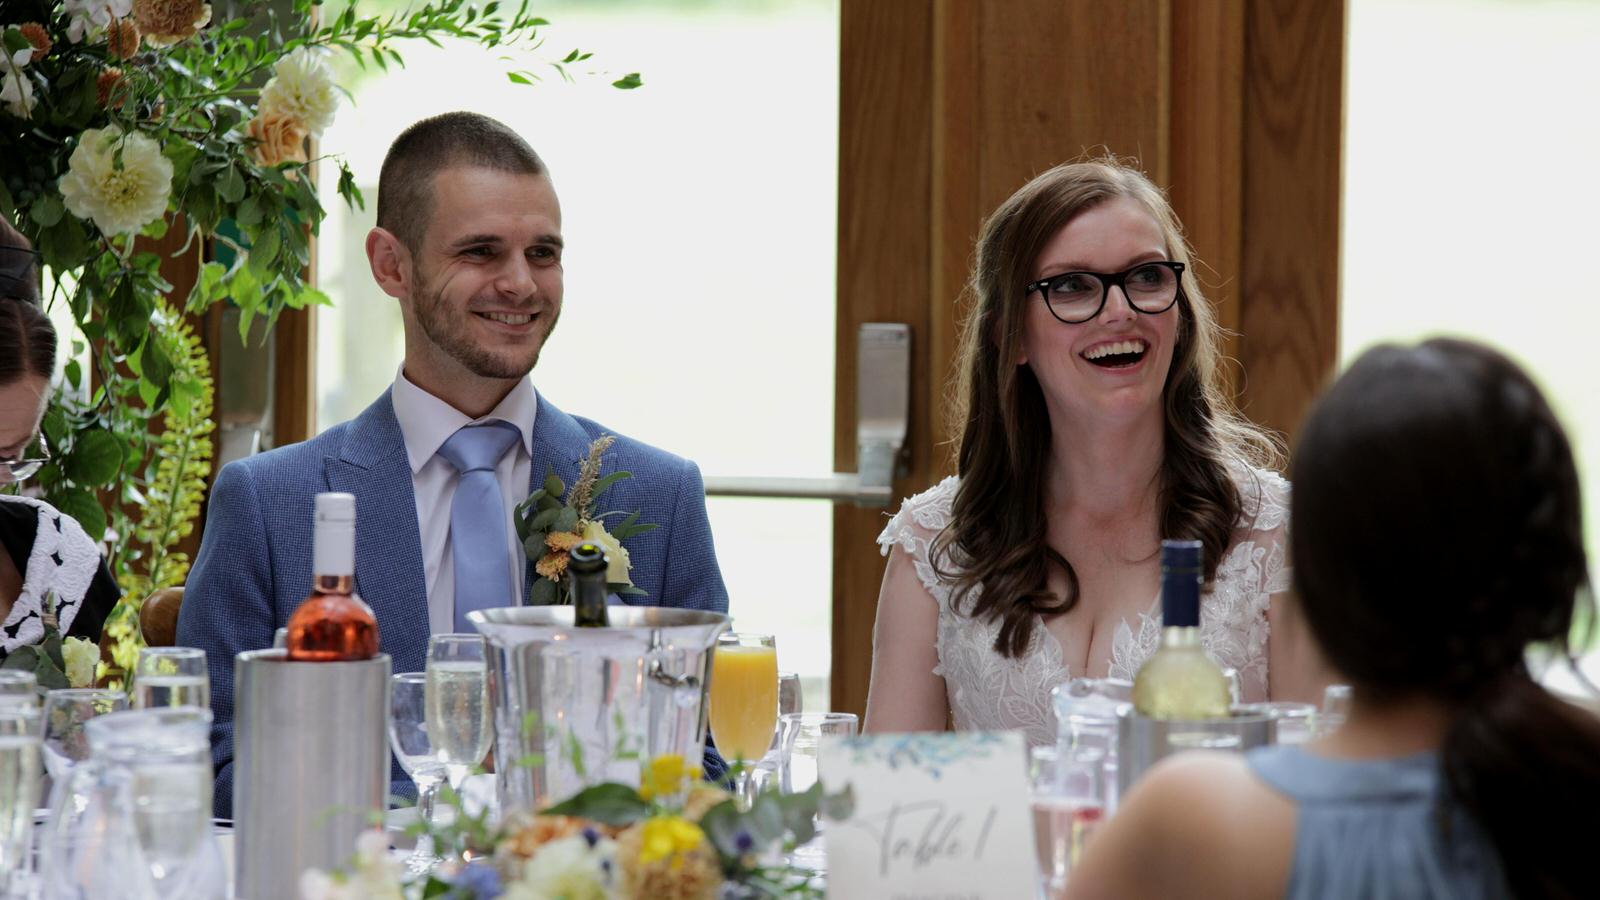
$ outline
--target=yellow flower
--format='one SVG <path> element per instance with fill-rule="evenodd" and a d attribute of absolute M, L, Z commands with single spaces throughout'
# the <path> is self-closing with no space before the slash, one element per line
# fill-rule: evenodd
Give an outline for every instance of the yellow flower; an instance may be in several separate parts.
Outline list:
<path fill-rule="evenodd" d="M 68 637 L 63 641 L 62 650 L 68 680 L 71 687 L 76 688 L 92 687 L 96 676 L 96 666 L 100 658 L 99 648 L 94 642 L 78 637 Z"/>
<path fill-rule="evenodd" d="M 682 791 L 689 777 L 699 774 L 698 769 L 688 766 L 682 756 L 677 754 L 665 754 L 652 760 L 641 774 L 640 796 L 647 801 L 676 794 Z"/>
<path fill-rule="evenodd" d="M 628 551 L 621 546 L 620 542 L 607 531 L 599 521 L 589 521 L 583 530 L 582 539 L 600 546 L 608 558 L 607 583 L 632 585 L 629 574 L 631 567 Z"/>
<path fill-rule="evenodd" d="M 137 131 L 125 134 L 115 125 L 100 129 L 88 129 L 81 135 L 78 146 L 71 155 L 67 174 L 60 179 L 59 189 L 68 210 L 81 219 L 92 220 L 107 236 L 133 232 L 160 218 L 166 212 L 174 166 L 162 155 L 160 146 L 155 140 Z"/>
<path fill-rule="evenodd" d="M 722 874 L 716 853 L 697 826 L 679 817 L 659 816 L 633 825 L 617 838 L 617 857 L 620 879 L 620 896 L 656 900 L 709 900 L 716 897 L 722 882 Z"/>
<path fill-rule="evenodd" d="M 639 861 L 646 866 L 664 859 L 673 859 L 675 865 L 681 865 L 681 857 L 700 847 L 705 841 L 705 835 L 697 825 L 677 816 L 656 816 L 645 821 L 642 829 Z"/>

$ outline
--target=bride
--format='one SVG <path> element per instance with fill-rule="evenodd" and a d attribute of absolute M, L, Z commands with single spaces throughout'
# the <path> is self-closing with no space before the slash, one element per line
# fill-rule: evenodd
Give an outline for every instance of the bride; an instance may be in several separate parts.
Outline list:
<path fill-rule="evenodd" d="M 1238 671 L 1242 701 L 1314 698 L 1320 690 L 1321 668 L 1286 604 L 1288 483 L 1267 467 L 1276 455 L 1274 443 L 1235 413 L 1220 381 L 1220 328 L 1199 289 L 1179 223 L 1161 192 L 1141 173 L 1109 160 L 1059 166 L 1029 181 L 986 220 L 978 242 L 972 289 L 977 304 L 964 332 L 954 422 L 960 423 L 958 475 L 907 501 L 878 539 L 889 559 L 879 599 L 866 731 L 889 732 L 956 729 L 1025 729 L 1031 745 L 1055 740 L 1050 688 L 1074 676 L 1130 678 L 1160 642 L 1159 541 L 1165 537 L 1201 540 L 1208 581 L 1202 599 L 1202 644 L 1219 665 Z"/>

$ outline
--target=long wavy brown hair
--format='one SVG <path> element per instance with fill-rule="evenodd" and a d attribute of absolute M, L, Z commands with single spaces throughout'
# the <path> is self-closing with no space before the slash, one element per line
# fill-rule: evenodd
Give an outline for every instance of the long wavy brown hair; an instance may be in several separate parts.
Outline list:
<path fill-rule="evenodd" d="M 1079 582 L 1071 562 L 1047 542 L 1046 490 L 1053 437 L 1042 391 L 1029 365 L 1018 365 L 1032 267 L 1048 242 L 1075 217 L 1115 197 L 1138 202 L 1161 226 L 1170 260 L 1187 264 L 1179 286 L 1177 340 L 1164 391 L 1164 448 L 1159 487 L 1160 535 L 1202 541 L 1208 585 L 1245 509 L 1229 465 L 1273 465 L 1279 460 L 1278 443 L 1240 417 L 1222 385 L 1220 369 L 1222 331 L 1202 293 L 1180 225 L 1162 192 L 1141 171 L 1111 159 L 1060 165 L 1036 177 L 1010 197 L 983 223 L 968 291 L 972 309 L 964 326 L 953 395 L 959 482 L 948 526 L 936 537 L 931 558 L 940 579 L 952 584 L 953 608 L 977 619 L 1001 622 L 994 649 L 1006 658 L 1022 655 L 1032 638 L 1036 617 L 1066 613 L 1080 601 Z M 1066 574 L 1065 596 L 1053 594 L 1046 583 L 1051 566 Z"/>

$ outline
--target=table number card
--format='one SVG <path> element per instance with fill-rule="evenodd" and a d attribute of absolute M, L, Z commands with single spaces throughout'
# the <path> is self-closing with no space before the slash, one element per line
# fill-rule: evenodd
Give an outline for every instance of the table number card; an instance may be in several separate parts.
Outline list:
<path fill-rule="evenodd" d="M 824 833 L 828 863 L 827 894 L 833 900 L 1026 900 L 1036 894 L 1036 865 L 1023 740 L 1020 732 L 965 732 L 876 735 L 822 739 L 818 771 L 828 794 L 851 786 L 856 804 L 848 820 L 827 822 Z"/>

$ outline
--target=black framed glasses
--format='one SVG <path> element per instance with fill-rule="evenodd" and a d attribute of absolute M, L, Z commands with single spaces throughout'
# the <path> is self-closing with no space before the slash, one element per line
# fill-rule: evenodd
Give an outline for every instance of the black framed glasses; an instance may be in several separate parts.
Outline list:
<path fill-rule="evenodd" d="M 0 458 L 0 485 L 19 483 L 36 473 L 42 466 L 51 461 L 51 456 L 47 443 L 41 433 L 37 440 L 39 456 L 30 458 L 6 459 Z"/>
<path fill-rule="evenodd" d="M 1155 261 L 1141 264 L 1119 273 L 1099 273 L 1078 271 L 1062 273 L 1028 284 L 1024 296 L 1039 291 L 1053 317 L 1066 324 L 1078 324 L 1094 319 L 1103 309 L 1112 287 L 1121 288 L 1131 307 L 1139 313 L 1154 315 L 1162 313 L 1173 306 L 1181 292 L 1181 276 L 1185 269 L 1185 263 L 1169 261 Z"/>

